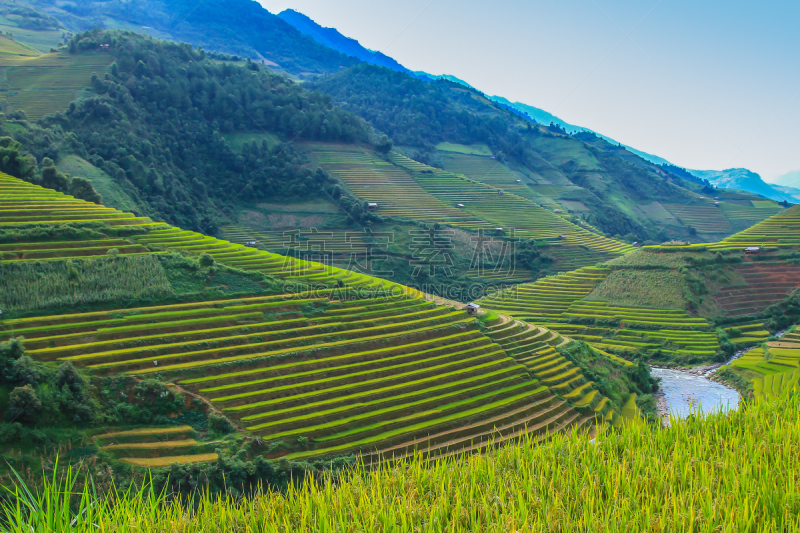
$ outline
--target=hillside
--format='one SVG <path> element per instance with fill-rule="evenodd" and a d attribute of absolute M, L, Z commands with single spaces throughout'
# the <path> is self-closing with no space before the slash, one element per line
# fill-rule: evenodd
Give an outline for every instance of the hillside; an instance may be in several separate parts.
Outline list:
<path fill-rule="evenodd" d="M 511 189 L 540 205 L 547 204 L 611 235 L 627 236 L 629 242 L 650 240 L 660 242 L 676 238 L 713 242 L 742 228 L 722 213 L 713 217 L 716 221 L 708 224 L 695 222 L 695 217 L 685 211 L 684 206 L 707 205 L 710 191 L 702 193 L 702 185 L 688 181 L 590 133 L 568 134 L 558 127 L 536 125 L 492 102 L 479 92 L 442 80 L 427 83 L 400 72 L 371 66 L 353 69 L 307 84 L 311 88 L 328 93 L 341 108 L 355 113 L 389 136 L 399 152 L 430 166 L 465 174 L 472 179 L 505 189 Z M 738 221 L 749 219 L 754 223 L 773 213 L 760 212 L 744 196 L 736 197 Z"/>
<path fill-rule="evenodd" d="M 8 99 L 7 119 L 2 124 L 2 134 L 20 142 L 20 157 L 32 155 L 40 166 L 44 157 L 54 160 L 63 169 L 79 169 L 109 191 L 109 200 L 124 198 L 137 212 L 192 229 L 214 232 L 232 202 L 242 195 L 257 199 L 276 195 L 314 197 L 325 194 L 319 177 L 303 164 L 304 157 L 287 142 L 296 139 L 369 142 L 371 128 L 355 116 L 332 106 L 324 96 L 307 92 L 298 85 L 255 64 L 236 66 L 209 59 L 203 51 L 126 32 L 102 32 L 94 30 L 74 36 L 68 47 L 71 52 L 51 53 L 5 70 L 13 85 L 18 70 L 24 79 Z M 240 130 L 267 133 L 278 142 L 249 144 L 246 155 L 233 151 L 223 136 Z M 55 114 L 38 123 L 29 122 L 26 109 L 33 114 L 30 102 L 50 106 L 42 111 Z M 48 82 L 61 86 L 73 82 L 62 101 L 53 97 L 64 89 L 51 90 Z M 77 88 L 83 84 L 85 97 L 71 104 Z"/>
<path fill-rule="evenodd" d="M 480 300 L 484 307 L 546 327 L 570 338 L 589 342 L 595 347 L 633 359 L 640 355 L 660 363 L 687 365 L 724 360 L 724 352 L 730 353 L 735 345 L 747 345 L 765 338 L 798 318 L 799 309 L 792 304 L 800 286 L 800 212 L 794 207 L 716 244 L 650 247 L 607 262 L 600 268 L 579 270 L 511 288 Z M 746 255 L 743 249 L 752 246 L 762 248 L 756 255 Z"/>
<path fill-rule="evenodd" d="M 3 380 L 0 386 L 0 434 L 46 432 L 45 442 L 68 446 L 76 439 L 84 442 L 81 453 L 118 468 L 122 464 L 151 467 L 205 463 L 234 457 L 255 466 L 276 458 L 314 464 L 363 452 L 369 460 L 406 455 L 420 449 L 433 457 L 480 449 L 526 436 L 540 440 L 557 431 L 621 423 L 623 405 L 653 391 L 647 369 L 596 351 L 537 326 L 489 313 L 477 318 L 407 287 L 335 267 L 256 250 L 81 200 L 0 174 L 0 292 Z M 613 386 L 588 377 L 600 371 L 618 376 Z M 19 451 L 16 437 L 1 444 L 5 454 Z M 35 463 L 42 448 L 26 449 L 23 461 Z M 66 379 L 71 393 L 51 395 Z M 268 483 L 279 482 L 272 470 L 258 478 Z"/>
<path fill-rule="evenodd" d="M 737 388 L 744 394 L 751 395 L 757 399 L 773 400 L 781 398 L 786 394 L 800 392 L 800 333 L 795 326 L 778 338 L 751 349 L 740 358 L 721 368 L 717 375 L 719 379 Z M 796 308 L 799 302 L 796 297 L 792 305 Z"/>
<path fill-rule="evenodd" d="M 211 0 L 199 4 L 183 0 L 154 0 L 131 2 L 124 0 L 102 1 L 83 1 L 76 3 L 32 0 L 24 3 L 57 23 L 57 28 L 77 33 L 89 30 L 96 26 L 102 29 L 121 29 L 147 33 L 153 36 L 203 47 L 207 50 L 262 61 L 266 64 L 298 76 L 305 76 L 333 71 L 357 63 L 357 60 L 320 44 L 298 31 L 291 25 L 269 12 L 256 2 L 248 0 L 221 1 Z"/>

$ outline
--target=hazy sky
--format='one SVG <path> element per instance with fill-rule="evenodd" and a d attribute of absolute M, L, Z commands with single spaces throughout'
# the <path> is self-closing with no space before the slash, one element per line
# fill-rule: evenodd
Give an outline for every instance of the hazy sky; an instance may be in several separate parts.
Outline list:
<path fill-rule="evenodd" d="M 573 124 L 587 127 L 633 147 L 665 158 L 683 167 L 698 169 L 748 168 L 770 178 L 800 168 L 800 1 L 776 0 L 748 1 L 734 0 L 496 0 L 492 2 L 468 0 L 258 0 L 273 14 L 290 7 L 374 50 L 381 51 L 413 70 L 457 76 L 484 92 L 539 107 Z"/>

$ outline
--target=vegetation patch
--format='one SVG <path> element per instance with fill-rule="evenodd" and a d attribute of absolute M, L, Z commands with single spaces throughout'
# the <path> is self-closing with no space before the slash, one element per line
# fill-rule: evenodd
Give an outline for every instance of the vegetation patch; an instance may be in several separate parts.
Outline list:
<path fill-rule="evenodd" d="M 161 298 L 168 296 L 172 292 L 168 278 L 159 260 L 154 256 L 124 257 L 126 256 L 95 259 L 81 259 L 26 263 L 0 262 L 0 307 L 5 311 L 26 311 L 58 306 L 79 305 L 103 302 Z"/>
<path fill-rule="evenodd" d="M 585 299 L 606 301 L 614 305 L 634 306 L 670 309 L 685 309 L 688 288 L 682 275 L 676 271 L 644 270 L 613 270 Z"/>

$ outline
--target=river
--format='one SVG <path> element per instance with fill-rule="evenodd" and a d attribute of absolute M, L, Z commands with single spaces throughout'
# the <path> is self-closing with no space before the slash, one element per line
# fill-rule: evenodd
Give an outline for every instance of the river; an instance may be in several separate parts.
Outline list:
<path fill-rule="evenodd" d="M 708 413 L 721 410 L 725 411 L 737 409 L 741 397 L 737 391 L 708 378 L 721 366 L 726 365 L 750 351 L 751 347 L 737 352 L 728 361 L 694 369 L 689 371 L 676 369 L 652 368 L 652 375 L 661 379 L 661 395 L 659 403 L 659 410 L 666 424 L 671 413 L 679 418 L 685 418 L 692 413 L 703 412 Z M 773 338 L 778 339 L 782 337 L 787 330 L 783 330 L 776 333 Z"/>
<path fill-rule="evenodd" d="M 670 413 L 679 418 L 686 418 L 689 414 L 701 411 L 706 413 L 714 411 L 737 409 L 741 397 L 738 392 L 719 383 L 712 381 L 705 375 L 698 375 L 685 371 L 673 369 L 652 368 L 653 377 L 661 378 L 661 391 L 663 395 L 662 414 Z"/>

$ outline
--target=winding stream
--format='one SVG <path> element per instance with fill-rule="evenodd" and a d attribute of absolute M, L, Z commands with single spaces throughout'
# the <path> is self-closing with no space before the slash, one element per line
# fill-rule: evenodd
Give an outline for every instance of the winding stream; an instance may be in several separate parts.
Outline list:
<path fill-rule="evenodd" d="M 738 408 L 740 397 L 738 392 L 719 383 L 712 381 L 705 375 L 698 375 L 685 371 L 672 369 L 652 368 L 652 375 L 661 379 L 661 390 L 663 394 L 664 408 L 678 418 L 685 418 L 692 413 L 703 412 L 707 413 L 722 410 L 726 411 Z"/>
<path fill-rule="evenodd" d="M 736 409 L 739 405 L 740 397 L 738 391 L 708 379 L 719 367 L 726 365 L 750 351 L 750 348 L 736 352 L 733 357 L 723 364 L 716 364 L 691 371 L 674 369 L 652 368 L 652 375 L 661 379 L 661 391 L 662 395 L 659 407 L 663 420 L 667 423 L 670 413 L 679 418 L 685 418 L 693 413 L 704 412 L 727 411 Z M 784 330 L 775 334 L 774 338 L 779 339 L 788 330 Z"/>

